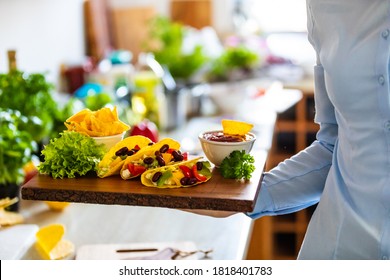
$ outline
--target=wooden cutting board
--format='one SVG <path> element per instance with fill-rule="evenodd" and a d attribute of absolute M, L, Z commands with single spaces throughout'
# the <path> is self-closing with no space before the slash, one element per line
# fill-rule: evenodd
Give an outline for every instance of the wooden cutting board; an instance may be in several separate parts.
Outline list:
<path fill-rule="evenodd" d="M 55 179 L 46 175 L 37 175 L 21 188 L 21 195 L 23 199 L 32 200 L 64 201 L 71 202 L 99 204 L 110 204 L 172 208 L 187 209 L 200 209 L 243 212 L 248 212 L 252 211 L 259 191 L 259 182 L 261 179 L 267 153 L 264 151 L 259 151 L 254 154 L 256 165 L 256 169 L 249 181 L 242 181 L 231 179 L 224 179 L 221 175 L 219 170 L 215 168 L 212 173 L 212 177 L 208 182 L 191 187 L 171 189 L 162 189 L 151 187 L 146 187 L 142 185 L 139 179 L 131 180 L 124 180 L 118 175 L 105 178 L 91 177 L 83 177 L 72 179 Z"/>

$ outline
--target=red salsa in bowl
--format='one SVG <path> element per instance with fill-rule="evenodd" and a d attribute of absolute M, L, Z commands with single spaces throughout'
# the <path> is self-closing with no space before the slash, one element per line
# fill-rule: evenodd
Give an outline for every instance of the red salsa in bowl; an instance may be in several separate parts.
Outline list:
<path fill-rule="evenodd" d="M 239 142 L 248 141 L 252 139 L 253 138 L 252 136 L 247 134 L 245 135 L 234 135 L 226 134 L 221 131 L 215 131 L 211 132 L 207 132 L 203 134 L 203 138 L 210 141 L 223 142 Z"/>
<path fill-rule="evenodd" d="M 242 151 L 243 149 L 246 153 L 250 152 L 256 139 L 256 135 L 250 132 L 244 135 L 224 134 L 222 130 L 217 130 L 215 131 L 210 131 L 204 132 L 199 134 L 198 138 L 201 144 L 202 149 L 207 159 L 211 162 L 217 167 L 219 166 L 224 158 L 230 155 L 230 153 L 236 150 Z"/>

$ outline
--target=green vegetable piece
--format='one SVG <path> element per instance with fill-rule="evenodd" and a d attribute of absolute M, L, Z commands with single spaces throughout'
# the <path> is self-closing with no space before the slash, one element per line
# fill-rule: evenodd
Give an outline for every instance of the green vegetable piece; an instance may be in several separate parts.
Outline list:
<path fill-rule="evenodd" d="M 157 186 L 162 186 L 165 182 L 165 181 L 173 176 L 172 172 L 170 170 L 166 170 L 168 171 L 163 172 L 162 176 L 158 179 L 157 184 Z"/>
<path fill-rule="evenodd" d="M 236 150 L 238 151 L 233 151 L 230 155 L 223 160 L 220 167 L 220 172 L 224 178 L 235 179 L 242 179 L 249 180 L 252 176 L 253 171 L 254 173 L 255 168 L 254 161 L 255 163 L 254 157 L 249 154 L 247 154 L 244 150 L 240 151 Z"/>
<path fill-rule="evenodd" d="M 203 164 L 203 165 L 202 169 L 198 171 L 198 173 L 205 176 L 209 178 L 212 176 L 211 173 L 210 169 L 211 167 L 210 163 L 206 161 L 202 162 Z"/>
<path fill-rule="evenodd" d="M 92 170 L 96 172 L 98 163 L 103 157 L 105 151 L 102 145 L 98 145 L 92 138 L 77 132 L 66 131 L 62 133 L 61 132 L 59 137 L 51 139 L 49 143 L 42 151 L 42 155 L 44 156 L 44 161 L 37 167 L 40 173 L 48 174 L 55 178 L 73 178 L 85 175 Z"/>

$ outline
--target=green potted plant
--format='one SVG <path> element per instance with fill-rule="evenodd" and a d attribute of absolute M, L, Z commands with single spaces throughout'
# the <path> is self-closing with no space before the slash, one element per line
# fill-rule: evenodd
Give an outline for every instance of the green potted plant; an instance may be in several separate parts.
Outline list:
<path fill-rule="evenodd" d="M 33 124 L 33 120 L 23 115 L 17 110 L 4 109 L 0 108 L 0 179 L 0 198 L 10 198 L 19 197 L 19 186 L 24 182 L 25 174 L 23 168 L 32 158 L 33 151 L 36 151 L 37 146 L 30 133 L 28 133 L 25 129 Z M 18 204 L 13 204 L 9 210 L 18 210 Z"/>
<path fill-rule="evenodd" d="M 188 83 L 196 72 L 202 68 L 208 60 L 208 58 L 205 54 L 202 46 L 200 45 L 195 46 L 190 52 L 183 52 L 183 42 L 185 38 L 187 30 L 186 26 L 178 22 L 173 22 L 168 18 L 161 16 L 153 18 L 150 22 L 150 34 L 149 39 L 146 45 L 146 50 L 154 54 L 155 58 L 161 65 L 166 66 L 173 78 L 179 83 Z"/>
<path fill-rule="evenodd" d="M 221 55 L 212 61 L 211 61 L 209 70 L 206 74 L 206 80 L 210 82 L 218 82 L 235 81 L 249 78 L 253 76 L 253 73 L 257 66 L 259 61 L 259 56 L 255 52 L 244 46 L 240 45 L 233 47 L 227 47 Z"/>
<path fill-rule="evenodd" d="M 153 59 L 158 62 L 163 70 L 160 74 L 164 88 L 164 102 L 159 102 L 159 110 L 163 111 L 165 121 L 157 126 L 165 130 L 169 130 L 181 125 L 185 121 L 188 111 L 188 103 L 197 104 L 199 97 L 193 95 L 193 88 L 199 85 L 200 81 L 197 74 L 202 70 L 209 58 L 207 57 L 203 48 L 200 44 L 194 44 L 194 46 L 184 49 L 184 44 L 186 39 L 189 34 L 189 27 L 163 16 L 158 16 L 151 19 L 149 23 L 149 34 L 148 39 L 144 45 L 144 52 L 153 55 Z"/>
<path fill-rule="evenodd" d="M 246 87 L 251 80 L 256 78 L 256 70 L 259 66 L 260 58 L 256 52 L 243 45 L 239 45 L 235 46 L 230 46 L 225 48 L 221 55 L 209 63 L 208 69 L 205 73 L 205 79 L 209 84 L 209 90 L 208 95 L 216 106 L 219 113 L 226 114 L 235 114 L 240 107 L 239 105 L 245 100 Z"/>
<path fill-rule="evenodd" d="M 58 105 L 55 101 L 52 95 L 53 85 L 47 81 L 45 75 L 40 73 L 33 73 L 29 74 L 18 70 L 13 70 L 8 73 L 4 73 L 0 74 L 0 107 L 14 110 L 18 110 L 22 114 L 27 117 L 33 118 L 35 127 L 27 128 L 33 139 L 39 144 L 46 141 L 52 136 L 56 136 L 61 128 L 57 126 L 58 122 L 62 117 Z"/>

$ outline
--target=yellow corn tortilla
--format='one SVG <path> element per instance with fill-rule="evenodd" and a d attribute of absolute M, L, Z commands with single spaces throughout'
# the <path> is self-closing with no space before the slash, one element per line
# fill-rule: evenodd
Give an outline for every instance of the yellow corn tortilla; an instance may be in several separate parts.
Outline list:
<path fill-rule="evenodd" d="M 145 186 L 149 187 L 164 188 L 173 188 L 188 187 L 192 187 L 206 182 L 210 180 L 212 176 L 207 176 L 207 180 L 203 181 L 199 181 L 196 183 L 192 185 L 182 185 L 180 182 L 180 176 L 185 177 L 181 175 L 180 175 L 174 180 L 172 181 L 176 181 L 176 184 L 169 185 L 165 184 L 161 186 L 157 186 L 157 185 L 153 183 L 151 179 L 155 173 L 160 171 L 160 172 L 164 173 L 165 171 L 170 170 L 174 173 L 174 172 L 179 171 L 182 173 L 180 170 L 179 166 L 184 165 L 188 166 L 191 169 L 193 165 L 194 165 L 199 161 L 204 161 L 202 157 L 198 157 L 193 159 L 185 161 L 180 162 L 175 164 L 165 166 L 145 171 L 141 176 L 141 183 Z M 210 172 L 212 171 L 210 168 Z"/>
<path fill-rule="evenodd" d="M 139 176 L 134 176 L 127 178 L 122 175 L 123 171 L 127 169 L 127 165 L 132 162 L 138 161 L 142 158 L 149 156 L 154 156 L 156 151 L 160 150 L 160 149 L 163 145 L 168 144 L 169 148 L 172 149 L 179 150 L 180 148 L 180 143 L 177 141 L 171 138 L 165 138 L 154 144 L 153 145 L 146 147 L 137 153 L 133 156 L 131 157 L 127 157 L 123 164 L 122 165 L 120 173 L 122 179 L 127 180 L 132 179 Z"/>
<path fill-rule="evenodd" d="M 130 136 L 124 139 L 119 142 L 108 151 L 104 156 L 102 160 L 98 163 L 97 173 L 100 178 L 103 178 L 117 174 L 118 174 L 125 160 L 115 156 L 115 153 L 122 148 L 126 147 L 132 150 L 137 144 L 141 150 L 131 156 L 128 156 L 126 159 L 133 157 L 140 153 L 142 149 L 145 149 L 149 147 L 150 143 L 154 143 L 148 138 L 140 135 L 136 135 L 134 136 Z"/>

